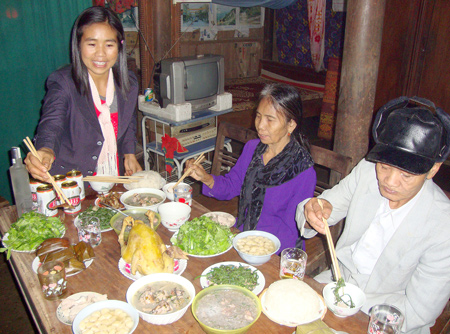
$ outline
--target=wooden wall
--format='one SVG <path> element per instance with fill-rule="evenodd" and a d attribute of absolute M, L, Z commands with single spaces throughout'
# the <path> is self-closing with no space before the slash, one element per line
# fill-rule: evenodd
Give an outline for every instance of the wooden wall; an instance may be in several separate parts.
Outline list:
<path fill-rule="evenodd" d="M 148 87 L 152 73 L 154 63 L 165 57 L 176 57 L 210 53 L 223 55 L 225 59 L 225 75 L 227 79 L 231 78 L 250 77 L 258 75 L 258 66 L 260 58 L 272 59 L 273 50 L 273 33 L 274 11 L 266 8 L 265 13 L 264 27 L 251 29 L 248 38 L 234 38 L 234 31 L 218 31 L 217 40 L 209 41 L 199 41 L 199 31 L 187 32 L 183 34 L 180 26 L 181 8 L 180 4 L 173 5 L 171 0 L 139 0 L 139 24 L 142 34 L 139 42 L 141 58 L 142 89 Z"/>
<path fill-rule="evenodd" d="M 374 109 L 377 110 L 389 100 L 402 95 L 409 96 L 419 96 L 429 99 L 450 114 L 450 64 L 448 57 L 450 53 L 450 26 L 447 21 L 450 14 L 450 1 L 446 0 L 429 1 L 425 0 L 388 0 L 386 4 L 383 33 L 375 103 Z"/>

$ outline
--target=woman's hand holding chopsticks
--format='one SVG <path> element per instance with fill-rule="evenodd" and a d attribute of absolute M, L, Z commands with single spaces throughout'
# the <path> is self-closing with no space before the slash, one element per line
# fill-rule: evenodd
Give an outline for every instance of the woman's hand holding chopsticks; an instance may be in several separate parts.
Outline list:
<path fill-rule="evenodd" d="M 185 177 L 190 176 L 196 180 L 206 183 L 205 181 L 208 181 L 213 183 L 214 181 L 211 175 L 207 174 L 203 167 L 201 163 L 204 159 L 203 153 L 201 156 L 199 156 L 194 162 L 194 159 L 191 159 L 186 162 L 186 167 L 185 167 L 183 176 L 178 180 L 177 184 L 174 185 L 174 187 L 182 181 Z"/>
<path fill-rule="evenodd" d="M 42 148 L 37 151 L 42 160 L 42 162 L 30 151 L 27 155 L 24 161 L 26 165 L 27 170 L 31 175 L 35 179 L 50 183 L 48 171 L 51 169 L 52 164 L 55 159 L 55 156 L 53 150 L 46 148 Z"/>

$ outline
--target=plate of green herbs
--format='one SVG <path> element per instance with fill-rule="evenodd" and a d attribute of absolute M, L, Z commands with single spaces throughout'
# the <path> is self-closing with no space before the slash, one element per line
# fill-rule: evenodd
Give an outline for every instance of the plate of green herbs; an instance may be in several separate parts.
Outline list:
<path fill-rule="evenodd" d="M 185 222 L 171 238 L 172 244 L 180 248 L 190 256 L 197 257 L 212 257 L 220 255 L 226 252 L 232 248 L 232 240 L 234 235 L 229 228 L 218 223 L 207 217 L 202 216 L 189 221 Z"/>
<path fill-rule="evenodd" d="M 256 268 L 246 263 L 228 261 L 226 262 L 222 262 L 212 265 L 204 270 L 200 277 L 200 285 L 204 288 L 215 285 L 220 285 L 227 284 L 240 286 L 248 289 L 257 295 L 265 288 L 265 279 L 263 274 Z"/>
<path fill-rule="evenodd" d="M 52 238 L 61 238 L 65 233 L 66 229 L 64 224 L 58 217 L 48 217 L 42 214 L 35 212 L 29 212 L 23 214 L 17 221 L 13 223 L 7 233 L 3 236 L 2 241 L 4 247 L 0 248 L 0 252 L 7 251 L 7 259 L 10 259 L 11 251 L 24 252 L 34 252 L 41 243 L 47 239 Z"/>
<path fill-rule="evenodd" d="M 89 219 L 87 218 L 94 217 L 99 218 L 102 232 L 106 232 L 112 230 L 110 223 L 111 218 L 116 214 L 116 212 L 105 207 L 89 206 L 86 210 L 80 213 L 76 218 L 74 222 L 75 226 L 78 226 L 80 220 L 85 219 Z"/>

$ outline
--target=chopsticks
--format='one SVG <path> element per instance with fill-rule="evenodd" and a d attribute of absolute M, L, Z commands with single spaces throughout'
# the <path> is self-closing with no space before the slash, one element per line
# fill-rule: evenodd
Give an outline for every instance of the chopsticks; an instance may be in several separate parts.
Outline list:
<path fill-rule="evenodd" d="M 84 182 L 85 181 L 101 182 L 114 183 L 127 183 L 125 184 L 136 182 L 144 178 L 144 176 L 113 176 L 101 175 L 97 175 L 95 176 L 89 176 L 83 177 Z"/>
<path fill-rule="evenodd" d="M 185 177 L 186 177 L 191 173 L 192 169 L 192 167 L 191 167 L 186 170 L 186 171 L 182 176 L 171 188 L 172 189 L 174 189 L 179 183 L 183 181 Z M 205 158 L 204 157 L 204 153 L 202 153 L 194 162 L 193 164 L 196 165 L 200 164 Z"/>
<path fill-rule="evenodd" d="M 322 221 L 324 222 L 327 241 L 332 261 L 334 273 L 335 273 L 336 281 L 338 281 L 341 277 L 341 275 L 336 254 L 334 245 L 329 227 L 329 226 L 326 219 L 322 217 Z M 323 204 L 320 198 L 318 198 L 318 202 L 321 208 L 323 209 Z"/>
<path fill-rule="evenodd" d="M 48 171 L 47 170 L 47 174 L 49 177 L 50 181 L 54 188 L 54 189 L 63 205 L 68 205 L 69 208 L 74 209 L 70 202 L 59 186 L 55 181 L 53 177 L 50 175 Z M 42 162 L 42 159 L 29 138 L 30 137 L 25 137 L 27 138 L 23 140 L 25 144 L 31 153 Z"/>

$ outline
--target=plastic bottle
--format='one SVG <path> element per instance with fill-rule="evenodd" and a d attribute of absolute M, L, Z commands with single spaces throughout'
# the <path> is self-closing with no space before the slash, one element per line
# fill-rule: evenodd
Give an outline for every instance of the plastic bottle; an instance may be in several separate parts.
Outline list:
<path fill-rule="evenodd" d="M 13 191 L 15 204 L 17 211 L 19 217 L 24 213 L 32 211 L 33 207 L 32 197 L 29 182 L 29 175 L 24 164 L 23 164 L 19 147 L 13 147 L 11 151 L 12 166 L 9 169 Z"/>

